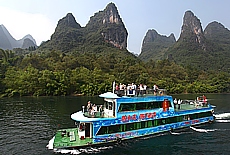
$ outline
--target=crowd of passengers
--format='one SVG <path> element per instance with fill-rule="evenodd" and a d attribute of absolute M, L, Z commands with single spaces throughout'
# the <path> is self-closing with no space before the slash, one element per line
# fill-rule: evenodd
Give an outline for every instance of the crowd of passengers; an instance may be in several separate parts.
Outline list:
<path fill-rule="evenodd" d="M 147 94 L 147 85 L 144 84 L 136 85 L 134 83 L 126 85 L 120 83 L 120 85 L 116 84 L 114 93 L 118 95 L 119 96 L 140 96 L 138 95 L 143 96 L 145 94 Z M 88 101 L 86 108 L 87 113 L 92 116 L 96 116 L 96 115 L 99 111 L 100 116 L 104 115 L 103 114 L 103 106 L 101 105 L 96 105 L 91 103 L 91 101 Z M 157 95 L 158 91 L 159 90 L 157 85 L 155 85 L 154 84 L 153 89 L 149 89 L 153 91 L 154 95 Z"/>
<path fill-rule="evenodd" d="M 147 94 L 147 85 L 143 84 L 135 85 L 137 84 L 131 83 L 133 84 L 129 84 L 126 86 L 125 84 L 121 84 L 120 82 L 120 85 L 116 84 L 115 89 L 115 94 L 117 94 L 119 96 L 140 96 L 138 95 L 143 96 L 145 94 Z M 154 85 L 152 90 L 155 96 L 156 94 L 157 96 L 157 93 L 159 89 L 157 85 Z"/>
<path fill-rule="evenodd" d="M 100 114 L 101 115 L 103 115 L 103 106 L 102 105 L 98 105 L 100 106 L 91 103 L 91 101 L 88 101 L 86 108 L 87 111 L 89 115 L 94 116 L 95 116 L 98 111 Z"/>

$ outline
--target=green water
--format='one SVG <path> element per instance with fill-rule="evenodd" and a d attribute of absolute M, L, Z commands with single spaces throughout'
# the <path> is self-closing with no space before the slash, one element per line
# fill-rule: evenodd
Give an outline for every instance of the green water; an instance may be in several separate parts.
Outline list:
<path fill-rule="evenodd" d="M 99 104 L 104 101 L 101 98 L 95 97 L 23 97 L 21 98 L 4 98 L 0 99 L 0 154 L 7 155 L 22 155 L 35 154 L 42 155 L 59 154 L 47 149 L 46 146 L 54 134 L 57 129 L 63 128 L 76 127 L 70 117 L 71 114 L 81 109 L 82 105 L 86 105 L 88 100 L 94 103 Z M 139 154 L 137 155 L 146 154 L 168 154 L 172 155 L 197 154 L 228 154 L 230 150 L 230 138 L 229 134 L 230 128 L 230 94 L 205 94 L 207 97 L 210 103 L 216 106 L 215 112 L 218 117 L 217 123 L 204 125 L 196 128 L 204 129 L 209 132 L 199 132 L 189 129 L 185 131 L 173 134 L 166 133 L 161 135 L 138 139 L 128 141 L 119 145 L 108 146 L 97 148 L 98 147 L 81 150 L 75 150 L 75 154 L 86 154 L 90 153 L 103 154 L 111 154 L 128 155 Z M 190 94 L 186 95 L 172 95 L 178 99 L 194 99 L 199 95 L 195 94 Z"/>

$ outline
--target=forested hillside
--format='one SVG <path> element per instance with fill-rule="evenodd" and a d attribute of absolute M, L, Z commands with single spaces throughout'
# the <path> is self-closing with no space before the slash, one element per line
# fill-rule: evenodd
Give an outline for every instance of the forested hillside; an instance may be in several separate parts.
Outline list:
<path fill-rule="evenodd" d="M 171 35 L 167 37 L 168 36 L 163 36 L 157 33 L 156 30 L 148 30 L 148 31 L 145 36 L 142 44 L 142 47 L 140 55 L 138 57 L 142 60 L 148 62 L 146 61 L 153 60 L 161 60 L 166 58 L 167 57 L 165 53 L 168 49 L 168 48 L 172 46 L 176 41 L 174 34 L 171 34 Z"/>
<path fill-rule="evenodd" d="M 166 89 L 170 93 L 217 93 L 230 92 L 230 76 L 228 73 L 220 72 L 208 72 L 202 71 L 192 68 L 184 68 L 172 62 L 165 60 L 155 62 L 151 61 L 144 63 L 126 50 L 118 50 L 114 48 L 107 48 L 108 52 L 103 52 L 99 54 L 66 54 L 54 51 L 41 54 L 30 54 L 26 56 L 16 55 L 11 51 L 5 51 L 1 50 L 0 55 L 1 59 L 0 63 L 1 67 L 0 80 L 1 87 L 0 92 L 4 96 L 20 96 L 31 95 L 36 96 L 81 94 L 86 95 L 95 95 L 112 90 L 112 82 L 114 81 L 127 84 L 132 83 L 141 84 L 146 84 L 150 89 L 155 83 L 161 88 Z"/>

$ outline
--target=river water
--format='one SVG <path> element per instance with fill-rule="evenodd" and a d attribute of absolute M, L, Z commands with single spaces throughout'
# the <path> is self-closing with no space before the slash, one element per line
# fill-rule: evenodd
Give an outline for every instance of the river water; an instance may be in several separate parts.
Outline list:
<path fill-rule="evenodd" d="M 211 104 L 216 106 L 215 115 L 217 119 L 215 123 L 198 126 L 192 129 L 188 129 L 183 131 L 171 133 L 165 133 L 160 135 L 127 141 L 119 145 L 114 145 L 74 150 L 56 150 L 56 152 L 47 149 L 47 145 L 57 129 L 64 128 L 74 127 L 74 123 L 70 118 L 70 114 L 71 114 L 81 109 L 82 105 L 86 105 L 87 101 L 91 99 L 91 102 L 100 104 L 103 100 L 97 97 L 32 97 L 10 98 L 0 98 L 0 154 L 5 155 L 43 155 L 66 154 L 92 154 L 105 155 L 109 154 L 114 155 L 137 155 L 147 154 L 180 155 L 188 154 L 211 155 L 209 154 L 221 155 L 230 154 L 230 94 L 205 94 Z M 172 97 L 183 99 L 195 99 L 198 94 L 190 94 L 186 95 L 175 95 Z"/>

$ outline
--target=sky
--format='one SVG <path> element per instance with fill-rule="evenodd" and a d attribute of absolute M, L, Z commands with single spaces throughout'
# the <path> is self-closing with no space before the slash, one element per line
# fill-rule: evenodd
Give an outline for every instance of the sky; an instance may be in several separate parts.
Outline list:
<path fill-rule="evenodd" d="M 153 0 L 112 0 L 114 1 L 106 0 L 0 0 L 0 25 L 3 24 L 14 38 L 18 40 L 22 38 L 27 34 L 31 34 L 39 46 L 42 41 L 48 41 L 54 32 L 58 22 L 61 18 L 65 17 L 67 13 L 72 13 L 79 24 L 83 27 L 87 24 L 90 19 L 96 12 L 104 10 L 107 5 L 111 2 L 115 4 L 128 32 L 127 48 L 131 53 L 140 54 L 142 42 L 147 31 L 150 29 L 156 30 L 159 34 L 169 36 L 172 32 L 175 36 L 177 40 L 180 36 L 184 13 L 189 10 L 190 10 L 200 19 L 203 29 L 211 22 L 215 21 L 219 22 L 229 29 L 230 29 L 230 1 L 228 0 Z"/>

